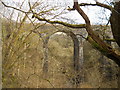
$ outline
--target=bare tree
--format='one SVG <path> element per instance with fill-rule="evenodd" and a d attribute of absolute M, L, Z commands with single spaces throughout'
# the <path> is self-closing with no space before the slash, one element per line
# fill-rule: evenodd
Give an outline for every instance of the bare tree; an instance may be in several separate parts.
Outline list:
<path fill-rule="evenodd" d="M 92 29 L 90 21 L 88 17 L 80 7 L 81 6 L 90 5 L 95 6 L 95 5 L 108 9 L 112 11 L 111 19 L 111 23 L 113 35 L 115 39 L 119 46 L 120 46 L 119 39 L 120 41 L 119 34 L 120 36 L 119 27 L 120 29 L 119 24 L 119 16 L 120 18 L 119 12 L 120 2 L 115 2 L 115 7 L 113 8 L 110 6 L 100 3 L 96 1 L 96 4 L 80 4 L 79 6 L 78 1 L 79 0 L 74 0 L 74 5 L 72 9 L 68 9 L 71 10 L 77 10 L 78 13 L 82 16 L 85 21 L 86 25 L 85 27 L 87 32 L 88 32 L 88 36 L 87 40 L 93 45 L 103 54 L 109 58 L 111 59 L 118 64 L 119 68 L 120 66 L 120 52 L 119 52 L 115 50 L 109 45 L 106 43 L 94 33 L 93 29 Z M 46 22 L 54 24 L 54 23 L 58 23 L 66 26 L 70 26 L 69 24 L 67 25 L 62 22 L 56 21 L 52 21 L 42 18 L 39 17 L 35 14 L 33 14 L 34 17 L 41 21 L 46 21 Z"/>
<path fill-rule="evenodd" d="M 5 7 L 12 8 L 21 12 L 25 13 L 27 17 L 28 12 L 29 13 L 33 13 L 32 18 L 35 18 L 39 20 L 40 21 L 44 21 L 48 23 L 55 24 L 59 24 L 63 25 L 67 27 L 74 28 L 85 28 L 88 34 L 88 36 L 86 40 L 90 42 L 91 46 L 92 45 L 103 54 L 114 61 L 120 68 L 120 52 L 116 50 L 111 46 L 109 44 L 105 43 L 103 39 L 101 39 L 98 35 L 97 36 L 93 30 L 91 23 L 86 13 L 82 10 L 80 6 L 97 6 L 102 7 L 111 11 L 112 12 L 110 20 L 112 31 L 114 38 L 116 42 L 119 46 L 120 48 L 120 33 L 119 29 L 120 29 L 119 23 L 120 19 L 119 16 L 120 18 L 120 0 L 119 2 L 115 2 L 114 7 L 101 3 L 97 1 L 96 0 L 96 4 L 83 3 L 79 4 L 78 1 L 79 0 L 73 0 L 74 3 L 73 8 L 68 8 L 69 11 L 73 10 L 77 10 L 77 12 L 81 15 L 85 22 L 85 24 L 70 24 L 65 22 L 52 20 L 53 19 L 55 18 L 49 19 L 45 18 L 43 14 L 42 13 L 42 12 L 35 12 L 33 8 L 32 9 L 29 3 L 30 8 L 31 9 L 27 12 L 17 8 L 11 6 L 7 6 L 3 1 L 2 3 Z M 74 56 L 77 55 L 78 47 L 74 47 L 77 48 L 73 50 L 76 50 L 74 54 Z M 74 37 L 74 43 L 78 45 L 75 39 L 77 39 L 75 37 L 73 34 Z M 45 13 L 49 12 L 50 8 L 49 10 L 44 11 Z M 120 79 L 118 83 L 119 85 L 120 81 Z M 52 12 L 51 15 L 53 15 Z M 55 17 L 58 15 L 54 16 Z M 41 13 L 41 15 L 39 14 Z"/>

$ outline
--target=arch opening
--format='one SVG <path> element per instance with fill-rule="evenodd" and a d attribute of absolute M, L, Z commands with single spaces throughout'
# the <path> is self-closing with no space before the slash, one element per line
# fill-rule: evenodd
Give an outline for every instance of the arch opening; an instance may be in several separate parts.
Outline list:
<path fill-rule="evenodd" d="M 73 42 L 73 67 L 75 71 L 78 71 L 79 69 L 80 64 L 79 59 L 79 41 L 75 34 L 71 31 L 65 30 L 60 30 L 62 31 L 58 31 L 52 34 L 44 39 L 44 46 L 43 44 L 44 48 L 44 53 L 45 55 L 43 67 L 43 72 L 48 72 L 48 51 L 49 47 L 48 49 L 48 43 L 50 38 L 54 36 L 52 35 L 54 35 L 59 32 L 60 33 L 66 34 L 67 37 L 70 37 Z M 59 54 L 59 51 L 58 52 Z"/>

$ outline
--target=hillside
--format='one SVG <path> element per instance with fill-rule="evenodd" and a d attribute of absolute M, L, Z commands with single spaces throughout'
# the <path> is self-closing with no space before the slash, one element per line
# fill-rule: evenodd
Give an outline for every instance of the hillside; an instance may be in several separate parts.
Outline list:
<path fill-rule="evenodd" d="M 116 88 L 117 86 L 117 78 L 118 66 L 113 62 L 93 48 L 86 40 L 78 36 L 79 40 L 83 40 L 80 42 L 81 47 L 79 48 L 83 51 L 81 51 L 80 55 L 83 60 L 81 65 L 81 68 L 79 72 L 76 72 L 73 68 L 73 47 L 74 45 L 72 40 L 71 37 L 66 35 L 67 34 L 59 33 L 55 34 L 53 33 L 57 30 L 71 30 L 76 34 L 82 34 L 85 38 L 87 35 L 85 29 L 73 29 L 67 28 L 63 26 L 58 25 L 54 26 L 49 24 L 44 25 L 39 28 L 34 32 L 31 32 L 31 28 L 33 28 L 31 25 L 26 23 L 18 32 L 15 26 L 5 22 L 3 22 L 2 25 L 2 38 L 3 42 L 2 61 L 3 77 L 2 75 L 3 87 L 6 88 L 54 88 L 52 87 L 59 88 L 111 88 Z M 93 29 L 94 27 L 96 31 L 96 33 L 99 33 L 101 38 L 104 33 L 110 37 L 111 39 L 112 37 L 110 30 L 110 27 L 93 25 Z M 43 73 L 43 69 L 44 61 L 46 58 L 45 54 L 46 56 L 47 54 L 48 66 L 48 71 Z M 44 46 L 45 39 L 50 35 L 52 35 L 49 39 L 48 43 L 47 44 L 47 52 L 45 51 L 46 49 Z M 101 31 L 105 29 L 105 33 Z M 114 43 L 111 45 L 115 45 Z"/>

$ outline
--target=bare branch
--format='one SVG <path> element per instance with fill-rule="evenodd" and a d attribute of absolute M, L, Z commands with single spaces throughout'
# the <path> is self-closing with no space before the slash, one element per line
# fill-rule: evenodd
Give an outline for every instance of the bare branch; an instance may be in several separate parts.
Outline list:
<path fill-rule="evenodd" d="M 6 7 L 14 9 L 24 13 L 29 13 L 31 12 L 22 11 L 24 10 L 18 9 L 18 8 L 7 5 L 2 1 L 0 2 Z"/>
<path fill-rule="evenodd" d="M 79 25 L 75 24 L 70 24 L 65 22 L 59 21 L 53 21 L 43 18 L 39 17 L 37 14 L 33 14 L 33 17 L 37 18 L 39 21 L 45 21 L 52 24 L 60 24 L 68 27 L 75 28 L 85 28 L 87 26 L 84 24 L 77 24 Z"/>
<path fill-rule="evenodd" d="M 96 4 L 86 3 L 80 3 L 79 6 L 99 6 L 107 9 L 111 11 L 113 9 L 112 6 L 107 5 L 99 2 L 96 2 Z"/>
<path fill-rule="evenodd" d="M 81 34 L 76 34 L 76 35 L 81 37 L 86 40 L 88 39 Z"/>
<path fill-rule="evenodd" d="M 16 21 L 16 27 L 18 27 L 18 21 L 20 16 L 20 12 L 19 11 Z M 21 3 L 20 8 L 21 9 L 25 1 L 25 0 Z"/>
<path fill-rule="evenodd" d="M 116 52 L 111 46 L 106 43 L 99 37 L 95 34 L 91 26 L 91 25 L 90 21 L 88 17 L 84 12 L 79 6 L 78 2 L 74 2 L 74 4 L 73 9 L 74 7 L 83 18 L 85 20 L 86 26 L 86 30 L 88 33 L 88 39 L 87 39 L 93 46 L 97 47 L 97 51 L 98 50 L 103 54 L 107 56 L 108 58 L 113 59 L 120 67 L 120 55 L 117 53 Z"/>
<path fill-rule="evenodd" d="M 116 42 L 115 39 L 113 39 L 105 38 L 104 40 L 112 42 Z"/>
<path fill-rule="evenodd" d="M 96 1 L 96 3 L 95 4 L 89 3 L 80 3 L 79 6 L 99 6 L 107 9 L 111 11 L 113 10 L 113 7 L 109 5 L 101 3 Z M 73 8 L 70 8 L 68 5 L 68 10 L 71 11 L 71 10 L 75 10 L 74 6 Z"/>

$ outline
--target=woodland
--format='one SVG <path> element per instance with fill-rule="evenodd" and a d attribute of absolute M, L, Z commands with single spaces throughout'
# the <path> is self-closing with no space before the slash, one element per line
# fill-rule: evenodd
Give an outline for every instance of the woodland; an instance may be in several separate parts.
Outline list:
<path fill-rule="evenodd" d="M 0 38 L 1 38 L 0 44 L 2 44 L 2 87 L 5 88 L 120 88 L 120 28 L 120 1 L 109 1 L 105 0 L 103 3 L 96 0 L 92 3 L 87 2 L 81 3 L 80 0 L 71 0 L 72 6 L 67 3 L 67 7 L 62 4 L 63 8 L 58 5 L 61 1 L 57 1 L 57 5 L 53 4 L 45 3 L 48 1 L 40 0 L 34 1 L 28 0 L 24 0 L 18 3 L 12 2 L 7 2 L 3 0 L 0 0 L 0 5 L 1 13 L 0 11 L 1 27 L 1 34 Z M 92 7 L 97 8 L 102 8 L 102 10 L 107 10 L 111 13 L 107 20 L 106 24 L 100 23 L 102 24 L 91 24 L 91 20 L 83 7 L 87 7 L 88 9 Z M 83 19 L 84 23 L 76 23 L 76 21 L 66 17 L 63 15 L 71 14 L 71 12 L 77 12 L 78 15 L 74 14 L 74 18 L 75 17 L 79 18 L 79 16 Z M 78 21 L 81 22 L 81 20 Z"/>

